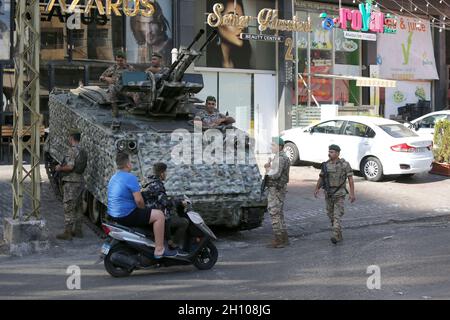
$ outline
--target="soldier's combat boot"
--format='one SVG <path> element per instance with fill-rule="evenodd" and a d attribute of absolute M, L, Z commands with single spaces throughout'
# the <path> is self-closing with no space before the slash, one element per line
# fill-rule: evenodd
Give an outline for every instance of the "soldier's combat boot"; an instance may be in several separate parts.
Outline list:
<path fill-rule="evenodd" d="M 265 247 L 272 248 L 284 248 L 285 246 L 285 242 L 284 244 L 283 238 L 282 236 L 276 235 L 275 238 Z"/>
<path fill-rule="evenodd" d="M 72 226 L 67 226 L 66 225 L 65 230 L 63 233 L 56 235 L 56 238 L 60 240 L 72 240 Z"/>
<path fill-rule="evenodd" d="M 283 242 L 285 245 L 289 245 L 290 244 L 288 234 L 285 230 L 285 232 L 283 232 L 282 237 Z"/>
<path fill-rule="evenodd" d="M 82 221 L 79 221 L 75 222 L 74 228 L 72 232 L 72 236 L 75 237 L 79 238 L 83 238 L 82 225 Z"/>

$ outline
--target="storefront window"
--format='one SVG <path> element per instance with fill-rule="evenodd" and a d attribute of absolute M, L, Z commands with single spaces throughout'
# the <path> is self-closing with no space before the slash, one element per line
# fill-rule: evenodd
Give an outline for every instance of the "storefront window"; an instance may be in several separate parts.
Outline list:
<path fill-rule="evenodd" d="M 240 129 L 249 132 L 251 125 L 251 106 L 252 82 L 251 75 L 249 74 L 219 73 L 219 109 L 221 113 L 225 114 L 227 113 L 236 120 L 235 126 Z"/>
<path fill-rule="evenodd" d="M 69 48 L 72 44 L 72 59 L 78 59 L 101 60 L 112 61 L 114 51 L 120 49 L 124 49 L 123 32 L 124 25 L 123 21 L 123 17 L 113 16 L 101 16 L 94 10 L 88 15 L 81 13 L 80 25 L 74 29 L 70 30 L 67 25 L 74 21 L 69 14 L 62 14 L 58 6 L 51 14 L 45 12 L 45 6 L 41 4 L 41 60 L 45 61 L 64 60 L 69 56 Z"/>
<path fill-rule="evenodd" d="M 311 9 L 296 12 L 297 17 L 301 20 L 311 19 L 312 33 L 296 32 L 298 84 L 296 103 L 292 109 L 292 128 L 306 124 L 300 119 L 304 116 L 306 107 L 317 107 L 324 104 L 337 104 L 341 106 L 360 105 L 360 88 L 356 86 L 356 81 L 341 80 L 333 78 L 332 75 L 361 76 L 361 41 L 357 40 L 345 39 L 343 30 L 336 28 L 330 31 L 323 29 L 319 11 Z M 333 18 L 337 13 L 332 11 L 327 14 Z"/>

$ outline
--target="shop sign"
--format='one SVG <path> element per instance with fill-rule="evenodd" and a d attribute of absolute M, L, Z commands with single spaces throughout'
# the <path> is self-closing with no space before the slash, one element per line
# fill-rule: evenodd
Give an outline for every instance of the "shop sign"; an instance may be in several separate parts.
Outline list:
<path fill-rule="evenodd" d="M 226 26 L 242 28 L 247 28 L 253 20 L 257 20 L 259 30 L 262 32 L 268 29 L 276 31 L 305 32 L 311 32 L 312 28 L 310 20 L 306 21 L 300 21 L 295 15 L 292 20 L 284 20 L 278 18 L 278 10 L 265 8 L 260 11 L 257 17 L 249 16 L 240 16 L 236 14 L 223 14 L 225 9 L 224 5 L 220 3 L 216 3 L 213 7 L 213 13 L 209 13 L 207 19 L 208 25 L 214 28 L 217 28 L 221 26 Z"/>
<path fill-rule="evenodd" d="M 354 31 L 381 33 L 396 33 L 396 20 L 389 15 L 384 16 L 384 13 L 377 11 L 372 11 L 372 0 L 366 0 L 366 3 L 359 4 L 359 10 L 344 8 L 339 8 L 339 17 L 332 19 L 325 13 L 323 13 L 319 16 L 324 19 L 322 25 L 325 30 L 330 30 L 334 27 L 340 28 L 347 32 L 349 27 Z"/>
<path fill-rule="evenodd" d="M 372 41 L 376 41 L 376 34 L 368 33 L 354 32 L 348 31 L 344 31 L 344 37 L 347 39 L 365 40 Z"/>
<path fill-rule="evenodd" d="M 70 14 L 63 14 L 59 7 L 54 7 L 49 13 L 41 12 L 41 22 L 49 22 L 56 16 L 61 23 L 66 23 L 69 29 L 81 29 L 81 24 L 85 25 L 89 25 L 94 23 L 98 25 L 105 25 L 111 20 L 105 15 L 100 15 L 96 10 L 92 10 L 90 14 L 81 13 L 78 8 L 74 13 Z"/>
<path fill-rule="evenodd" d="M 96 9 L 100 15 L 105 15 L 110 16 L 113 14 L 117 16 L 122 16 L 121 10 L 126 16 L 133 17 L 140 14 L 145 17 L 149 17 L 153 15 L 155 11 L 155 8 L 152 0 L 88 0 L 83 2 L 86 3 L 84 10 L 81 10 L 80 0 L 72 0 L 70 4 L 65 1 L 67 0 L 49 0 L 46 7 L 45 12 L 50 14 L 54 9 L 57 1 L 63 14 L 72 14 L 76 12 L 76 10 L 80 10 L 86 14 L 90 13 L 92 9 Z"/>
<path fill-rule="evenodd" d="M 285 39 L 285 37 L 281 36 L 269 35 L 259 34 L 255 34 L 241 33 L 240 36 L 241 39 L 244 40 L 266 41 L 269 42 L 283 42 Z"/>

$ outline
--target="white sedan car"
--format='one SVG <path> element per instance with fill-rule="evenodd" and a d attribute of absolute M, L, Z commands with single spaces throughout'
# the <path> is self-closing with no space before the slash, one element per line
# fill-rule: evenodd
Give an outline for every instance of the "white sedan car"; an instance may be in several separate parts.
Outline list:
<path fill-rule="evenodd" d="M 422 116 L 414 120 L 412 120 L 409 124 L 405 122 L 405 126 L 408 126 L 411 130 L 415 131 L 419 135 L 426 138 L 433 139 L 434 135 L 434 127 L 437 122 L 441 120 L 445 120 L 445 119 L 450 121 L 450 110 L 442 110 L 440 111 L 433 112 Z"/>
<path fill-rule="evenodd" d="M 431 139 L 420 137 L 413 131 L 398 122 L 382 118 L 358 116 L 337 117 L 305 128 L 295 128 L 284 131 L 281 136 L 286 143 L 284 150 L 294 165 L 301 161 L 316 163 L 321 163 L 328 160 L 328 145 L 335 144 L 340 145 L 341 151 L 340 156 L 350 163 L 351 167 L 355 170 L 359 170 L 369 181 L 380 181 L 384 175 L 411 175 L 430 170 L 433 159 Z"/>

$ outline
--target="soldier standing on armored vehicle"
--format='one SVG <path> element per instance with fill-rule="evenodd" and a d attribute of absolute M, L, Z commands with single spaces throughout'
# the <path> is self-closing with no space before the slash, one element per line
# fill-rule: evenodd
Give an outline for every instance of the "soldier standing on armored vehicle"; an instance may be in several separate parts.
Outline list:
<path fill-rule="evenodd" d="M 65 229 L 63 233 L 56 236 L 57 239 L 64 240 L 72 240 L 73 236 L 83 238 L 82 229 L 81 196 L 84 189 L 84 183 L 83 174 L 87 160 L 86 153 L 79 146 L 81 135 L 78 130 L 72 129 L 70 132 L 69 141 L 70 147 L 61 165 L 56 166 L 55 170 L 63 174 L 62 180 L 63 186 L 63 196 L 64 218 Z"/>
<path fill-rule="evenodd" d="M 203 126 L 207 127 L 212 128 L 223 125 L 229 125 L 235 123 L 235 119 L 231 117 L 228 117 L 220 113 L 216 108 L 216 98 L 213 96 L 208 96 L 206 100 L 206 110 L 199 112 L 195 117 L 195 121 L 202 121 Z"/>
<path fill-rule="evenodd" d="M 119 117 L 119 113 L 118 104 L 119 99 L 128 97 L 133 99 L 134 102 L 137 103 L 137 95 L 133 93 L 121 93 L 122 87 L 120 81 L 122 73 L 126 71 L 134 71 L 135 69 L 131 65 L 127 64 L 126 57 L 126 52 L 118 51 L 115 56 L 116 60 L 116 64 L 110 67 L 104 71 L 99 80 L 108 84 L 108 88 L 109 98 L 112 105 L 112 115 L 115 121 Z"/>
<path fill-rule="evenodd" d="M 272 220 L 272 226 L 274 234 L 274 240 L 267 246 L 271 248 L 282 248 L 289 244 L 287 229 L 284 219 L 283 208 L 287 190 L 287 184 L 289 181 L 290 161 L 286 154 L 282 151 L 284 146 L 284 141 L 278 137 L 274 137 L 272 143 L 272 151 L 275 155 L 274 159 L 265 164 L 266 175 L 264 179 L 265 185 L 268 189 L 268 211 Z"/>
<path fill-rule="evenodd" d="M 351 203 L 355 202 L 355 197 L 353 175 L 352 169 L 349 163 L 343 159 L 338 158 L 341 150 L 339 146 L 333 144 L 329 146 L 329 161 L 322 163 L 322 169 L 316 187 L 314 194 L 317 199 L 320 188 L 323 187 L 325 191 L 326 210 L 331 222 L 332 228 L 332 236 L 330 240 L 334 244 L 342 240 L 341 219 L 344 214 L 344 202 L 346 194 L 348 193 L 346 187 L 346 181 L 348 178 L 350 189 L 350 193 L 349 198 Z"/>

